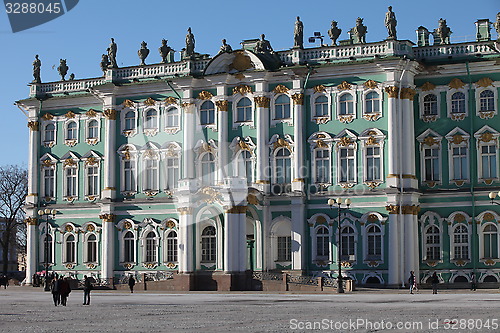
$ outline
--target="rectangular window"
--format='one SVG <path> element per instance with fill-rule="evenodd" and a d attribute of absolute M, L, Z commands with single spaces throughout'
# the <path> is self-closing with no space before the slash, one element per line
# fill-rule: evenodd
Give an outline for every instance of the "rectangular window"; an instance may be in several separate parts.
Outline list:
<path fill-rule="evenodd" d="M 98 195 L 99 190 L 98 175 L 98 167 L 94 166 L 95 167 L 88 167 L 87 170 L 87 195 L 92 196 Z"/>
<path fill-rule="evenodd" d="M 176 108 L 172 108 L 167 111 L 166 123 L 166 127 L 178 127 L 179 125 L 179 116 L 178 109 Z"/>
<path fill-rule="evenodd" d="M 124 190 L 127 191 L 135 191 L 136 186 L 135 183 L 135 163 L 132 161 L 124 161 Z"/>
<path fill-rule="evenodd" d="M 467 147 L 454 147 L 452 151 L 453 169 L 453 180 L 463 180 L 467 179 Z"/>
<path fill-rule="evenodd" d="M 54 175 L 54 169 L 50 168 L 52 169 L 45 169 L 43 170 L 44 178 L 44 197 L 53 197 L 55 196 L 54 189 L 55 188 L 54 183 L 55 180 Z"/>
<path fill-rule="evenodd" d="M 368 147 L 366 151 L 366 158 L 367 176 L 366 180 L 369 181 L 380 180 L 381 178 L 381 169 L 380 171 L 381 163 L 380 148 L 378 147 Z"/>
<path fill-rule="evenodd" d="M 277 238 L 277 261 L 283 262 L 286 261 L 291 261 L 291 236 L 280 236 L 278 237 Z"/>
<path fill-rule="evenodd" d="M 316 183 L 330 183 L 330 151 L 327 149 L 317 149 L 315 152 L 315 156 L 316 158 L 315 163 L 316 179 Z"/>
<path fill-rule="evenodd" d="M 381 245 L 382 243 L 381 239 L 381 235 L 369 235 L 368 238 L 368 256 L 371 257 L 380 258 L 381 254 Z"/>
<path fill-rule="evenodd" d="M 340 182 L 355 182 L 355 174 L 354 161 L 355 163 L 354 149 L 350 148 L 340 148 Z"/>
<path fill-rule="evenodd" d="M 90 262 L 96 262 L 97 260 L 97 243 L 94 241 L 88 241 L 87 246 L 87 261 Z"/>
<path fill-rule="evenodd" d="M 154 159 L 147 159 L 149 160 L 145 160 L 145 179 L 144 190 L 158 190 L 158 160 Z"/>
<path fill-rule="evenodd" d="M 440 181 L 439 172 L 439 148 L 424 148 L 424 181 Z"/>
<path fill-rule="evenodd" d="M 75 197 L 77 194 L 76 190 L 77 186 L 77 169 L 75 168 L 66 168 L 66 197 Z"/>
<path fill-rule="evenodd" d="M 167 261 L 170 262 L 177 262 L 177 238 L 175 237 L 167 237 Z"/>
<path fill-rule="evenodd" d="M 496 154 L 496 149 L 497 151 L 496 145 L 485 145 L 481 146 L 481 179 L 491 179 L 497 177 Z"/>
<path fill-rule="evenodd" d="M 166 158 L 166 174 L 167 172 L 166 178 L 167 176 L 166 183 L 166 188 L 167 190 L 171 190 L 177 188 L 178 184 L 179 176 L 179 159 L 176 157 Z"/>

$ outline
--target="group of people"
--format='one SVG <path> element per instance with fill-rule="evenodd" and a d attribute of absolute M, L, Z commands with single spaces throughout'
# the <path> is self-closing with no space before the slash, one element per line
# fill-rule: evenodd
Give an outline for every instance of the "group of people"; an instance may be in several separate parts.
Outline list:
<path fill-rule="evenodd" d="M 410 271 L 410 276 L 408 280 L 410 290 L 410 294 L 413 294 L 413 291 L 418 291 L 417 282 L 417 280 L 415 276 L 414 271 Z M 440 282 L 436 272 L 434 272 L 430 279 L 430 280 L 432 286 L 433 294 L 437 294 L 437 289 Z M 471 291 L 476 291 L 477 286 L 476 279 L 474 271 L 471 275 Z"/>
<path fill-rule="evenodd" d="M 61 305 L 66 306 L 68 297 L 71 292 L 70 282 L 68 278 L 60 276 L 55 276 L 51 282 L 50 288 L 52 293 L 53 301 L 55 306 Z M 85 274 L 84 278 L 83 285 L 84 296 L 83 305 L 90 305 L 90 293 L 93 288 L 93 286 L 91 281 Z"/>

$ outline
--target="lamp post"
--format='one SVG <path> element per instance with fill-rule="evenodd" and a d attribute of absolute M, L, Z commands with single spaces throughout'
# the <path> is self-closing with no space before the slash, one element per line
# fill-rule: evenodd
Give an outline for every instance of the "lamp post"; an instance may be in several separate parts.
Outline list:
<path fill-rule="evenodd" d="M 491 200 L 491 204 L 493 204 L 500 205 L 500 203 L 493 200 L 498 196 L 500 197 L 500 192 L 491 192 L 489 193 L 489 197 Z"/>
<path fill-rule="evenodd" d="M 342 210 L 350 209 L 349 208 L 351 201 L 349 198 L 345 199 L 338 197 L 340 198 L 334 199 L 332 198 L 328 200 L 328 204 L 332 210 L 336 204 L 338 208 L 338 240 L 337 244 L 338 262 L 338 282 L 337 293 L 344 293 L 344 290 L 342 280 L 341 254 L 342 239 L 341 230 L 341 214 Z M 342 204 L 344 204 L 348 207 L 341 208 Z"/>
<path fill-rule="evenodd" d="M 56 214 L 57 214 L 57 210 L 51 210 L 47 208 L 45 209 L 41 209 L 38 211 L 38 215 L 42 218 L 44 218 L 46 223 L 45 232 L 44 253 L 45 275 L 45 283 L 44 290 L 46 291 L 50 291 L 50 287 L 48 279 L 49 258 L 48 254 L 49 250 L 48 242 L 49 230 L 49 219 L 52 215 L 52 219 L 54 219 Z"/>

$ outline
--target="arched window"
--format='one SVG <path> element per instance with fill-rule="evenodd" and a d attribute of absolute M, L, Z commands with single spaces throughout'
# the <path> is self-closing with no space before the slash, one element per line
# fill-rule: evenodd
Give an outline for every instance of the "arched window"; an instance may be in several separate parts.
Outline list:
<path fill-rule="evenodd" d="M 438 227 L 434 226 L 429 226 L 425 234 L 426 260 L 441 260 L 440 235 L 440 231 Z"/>
<path fill-rule="evenodd" d="M 451 113 L 465 113 L 465 94 L 461 92 L 454 92 L 451 98 Z"/>
<path fill-rule="evenodd" d="M 348 93 L 341 95 L 339 100 L 340 104 L 340 115 L 353 115 L 354 113 L 354 109 L 353 96 Z"/>
<path fill-rule="evenodd" d="M 76 122 L 72 121 L 67 124 L 67 128 L 66 139 L 69 140 L 76 140 L 77 138 L 77 126 Z"/>
<path fill-rule="evenodd" d="M 214 226 L 208 226 L 203 229 L 201 237 L 201 261 L 207 263 L 216 263 L 216 230 Z"/>
<path fill-rule="evenodd" d="M 247 183 L 251 183 L 253 180 L 252 156 L 248 150 L 243 150 L 238 154 L 237 163 L 237 176 L 244 177 L 247 179 Z"/>
<path fill-rule="evenodd" d="M 135 112 L 133 111 L 128 111 L 125 115 L 124 121 L 125 119 L 125 125 L 124 130 L 129 131 L 134 130 L 136 127 L 135 116 Z"/>
<path fill-rule="evenodd" d="M 314 103 L 315 105 L 315 111 L 314 116 L 317 117 L 323 117 L 328 116 L 328 99 L 326 96 L 322 95 L 317 97 L 316 98 Z"/>
<path fill-rule="evenodd" d="M 177 238 L 177 234 L 175 231 L 171 231 L 167 234 L 166 241 L 166 252 L 167 250 L 166 257 L 166 261 L 174 263 L 178 261 L 178 248 L 177 244 L 178 244 Z"/>
<path fill-rule="evenodd" d="M 43 256 L 42 258 L 44 263 L 53 263 L 53 254 L 52 250 L 53 246 L 53 239 L 51 235 L 49 234 L 47 234 L 45 240 L 43 244 Z"/>
<path fill-rule="evenodd" d="M 146 235 L 146 239 L 145 258 L 145 262 L 150 263 L 155 262 L 157 261 L 157 257 L 156 250 L 157 250 L 156 237 L 155 232 L 151 231 Z"/>
<path fill-rule="evenodd" d="M 382 236 L 380 227 L 376 225 L 370 225 L 367 229 L 367 240 L 368 250 L 367 254 L 369 259 L 374 260 L 380 260 L 382 253 Z"/>
<path fill-rule="evenodd" d="M 44 142 L 51 142 L 55 141 L 55 125 L 52 123 L 50 123 L 45 126 L 44 135 Z"/>
<path fill-rule="evenodd" d="M 291 117 L 290 110 L 290 98 L 286 95 L 282 94 L 276 99 L 275 104 L 275 119 L 288 119 Z"/>
<path fill-rule="evenodd" d="M 201 125 L 207 125 L 214 124 L 215 122 L 215 107 L 213 102 L 209 101 L 205 101 L 201 106 L 200 111 L 200 121 Z"/>
<path fill-rule="evenodd" d="M 283 147 L 278 149 L 275 154 L 275 184 L 284 184 L 291 183 L 291 153 L 287 148 Z"/>
<path fill-rule="evenodd" d="M 151 109 L 147 111 L 145 115 L 145 121 L 144 128 L 147 129 L 154 129 L 158 127 L 158 114 L 156 110 L 155 109 Z"/>
<path fill-rule="evenodd" d="M 317 229 L 316 234 L 316 249 L 317 259 L 327 259 L 329 256 L 330 251 L 329 233 L 327 228 L 323 226 L 322 226 Z"/>
<path fill-rule="evenodd" d="M 94 119 L 95 120 L 91 120 L 88 124 L 88 129 L 87 138 L 89 139 L 93 139 L 98 138 L 98 132 L 99 128 L 98 125 L 98 121 Z"/>
<path fill-rule="evenodd" d="M 484 90 L 479 94 L 479 99 L 480 111 L 485 112 L 490 111 L 494 111 L 494 95 L 493 91 L 489 90 Z"/>
<path fill-rule="evenodd" d="M 423 103 L 423 115 L 438 115 L 438 111 L 437 96 L 433 94 L 426 94 L 428 95 L 424 96 Z"/>
<path fill-rule="evenodd" d="M 127 231 L 123 238 L 124 242 L 124 262 L 128 263 L 130 262 L 134 262 L 135 260 L 135 242 L 133 233 L 131 231 Z"/>
<path fill-rule="evenodd" d="M 342 260 L 352 260 L 351 256 L 355 256 L 355 234 L 354 229 L 350 226 L 344 226 L 346 227 L 342 227 L 341 232 L 341 254 Z"/>
<path fill-rule="evenodd" d="M 237 104 L 237 108 L 236 121 L 238 122 L 242 122 L 251 121 L 252 117 L 252 104 L 249 98 L 243 97 L 245 98 L 240 99 Z"/>
<path fill-rule="evenodd" d="M 90 262 L 92 263 L 97 262 L 97 240 L 95 235 L 93 234 L 92 234 L 88 236 L 87 241 L 87 258 L 86 262 Z"/>
<path fill-rule="evenodd" d="M 376 113 L 380 112 L 380 97 L 378 93 L 373 91 L 366 94 L 365 99 L 365 113 Z"/>
<path fill-rule="evenodd" d="M 462 260 L 469 259 L 468 229 L 465 225 L 461 224 L 456 226 L 453 233 L 453 237 L 454 255 L 453 259 L 458 260 Z"/>
<path fill-rule="evenodd" d="M 498 230 L 496 226 L 492 224 L 489 224 L 484 227 L 483 233 L 484 241 L 483 239 L 484 249 L 483 258 L 488 259 L 498 259 Z"/>
<path fill-rule="evenodd" d="M 175 127 L 179 127 L 179 112 L 178 108 L 174 107 L 170 107 L 166 112 L 166 127 L 169 128 Z"/>
<path fill-rule="evenodd" d="M 318 148 L 314 150 L 315 162 L 315 183 L 330 183 L 330 150 L 326 148 Z"/>
<path fill-rule="evenodd" d="M 75 237 L 74 235 L 70 235 L 66 238 L 65 245 L 65 251 L 66 258 L 65 258 L 67 263 L 75 263 L 76 261 L 76 250 Z"/>
<path fill-rule="evenodd" d="M 211 153 L 205 153 L 201 158 L 201 173 L 202 183 L 206 185 L 213 185 L 215 182 L 215 158 L 213 154 Z"/>

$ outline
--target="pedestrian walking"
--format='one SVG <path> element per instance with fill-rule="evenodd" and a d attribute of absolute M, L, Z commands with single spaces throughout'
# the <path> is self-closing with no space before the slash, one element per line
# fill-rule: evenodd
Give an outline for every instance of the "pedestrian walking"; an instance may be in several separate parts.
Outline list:
<path fill-rule="evenodd" d="M 64 306 L 66 306 L 67 302 L 67 298 L 68 298 L 71 291 L 70 285 L 67 277 L 63 278 L 61 276 L 59 280 L 60 282 L 60 290 L 61 304 Z"/>
<path fill-rule="evenodd" d="M 434 272 L 431 279 L 432 284 L 433 294 L 437 294 L 437 288 L 439 281 L 439 279 L 436 272 Z"/>
<path fill-rule="evenodd" d="M 472 272 L 471 275 L 471 291 L 476 291 L 477 285 L 476 277 L 474 272 Z"/>
<path fill-rule="evenodd" d="M 89 278 L 85 275 L 84 278 L 84 294 L 83 305 L 90 305 L 90 293 L 93 288 L 92 284 Z"/>
<path fill-rule="evenodd" d="M 416 281 L 414 273 L 414 271 L 410 271 L 410 276 L 408 280 L 408 281 L 410 288 L 410 294 L 413 294 L 413 289 L 414 291 Z"/>
<path fill-rule="evenodd" d="M 0 286 L 4 285 L 4 289 L 6 289 L 9 284 L 8 281 L 8 277 L 4 275 L 0 276 Z"/>
<path fill-rule="evenodd" d="M 60 282 L 58 279 L 54 278 L 51 283 L 51 291 L 53 299 L 54 305 L 56 306 L 60 304 Z"/>
<path fill-rule="evenodd" d="M 136 282 L 133 276 L 130 276 L 129 279 L 128 283 L 131 293 L 133 293 L 133 290 Z"/>

